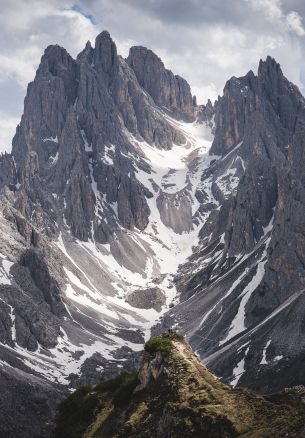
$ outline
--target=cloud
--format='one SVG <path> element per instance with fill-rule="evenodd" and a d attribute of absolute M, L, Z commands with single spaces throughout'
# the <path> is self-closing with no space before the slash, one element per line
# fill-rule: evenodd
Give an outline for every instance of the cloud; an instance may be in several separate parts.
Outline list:
<path fill-rule="evenodd" d="M 256 70 L 260 58 L 264 58 L 269 54 L 280 62 L 287 77 L 303 89 L 305 78 L 305 43 L 303 21 L 305 14 L 305 3 L 295 0 L 204 0 L 128 0 L 11 0 L 1 5 L 0 26 L 0 112 L 2 132 L 10 132 L 12 122 L 21 116 L 22 100 L 28 82 L 32 80 L 42 54 L 47 45 L 56 43 L 64 46 L 74 57 L 83 48 L 87 40 L 94 41 L 96 35 L 103 29 L 109 30 L 118 47 L 118 51 L 125 57 L 128 53 L 129 47 L 133 45 L 144 45 L 155 51 L 162 59 L 167 67 L 188 80 L 200 103 L 210 97 L 214 99 L 220 94 L 227 79 L 234 75 L 241 76 L 251 69 Z M 9 134 L 1 134 L 2 144 L 6 141 L 10 149 Z"/>
<path fill-rule="evenodd" d="M 268 20 L 274 21 L 275 20 L 279 20 L 281 19 L 283 14 L 281 6 L 281 0 L 245 0 L 245 1 L 250 3 L 253 8 L 263 12 Z"/>
<path fill-rule="evenodd" d="M 34 78 L 37 62 L 37 61 L 41 55 L 41 51 L 39 47 L 32 46 L 20 49 L 16 49 L 13 53 L 0 53 L 0 82 L 5 82 L 9 78 L 14 78 L 18 84 L 24 88 L 26 88 L 27 84 Z"/>
<path fill-rule="evenodd" d="M 287 23 L 291 30 L 292 30 L 299 36 L 303 36 L 305 35 L 305 31 L 303 26 L 302 23 L 302 18 L 297 12 L 293 11 L 292 11 L 287 15 L 286 19 Z"/>
<path fill-rule="evenodd" d="M 61 2 L 56 1 L 52 2 L 46 0 L 42 1 L 30 0 L 26 2 L 22 0 L 12 0 L 12 3 L 8 2 L 1 13 L 0 20 L 1 36 L 0 49 L 0 82 L 10 77 L 15 77 L 18 84 L 26 88 L 29 81 L 33 80 L 41 56 L 47 45 L 56 43 L 64 46 L 75 56 L 83 47 L 86 40 L 94 38 L 96 34 L 97 30 L 90 17 L 83 14 L 79 8 L 74 7 L 70 7 L 69 2 Z"/>
<path fill-rule="evenodd" d="M 249 3 L 254 10 L 257 10 L 262 12 L 270 22 L 285 27 L 286 24 L 288 29 L 293 32 L 298 36 L 302 36 L 305 35 L 305 31 L 302 24 L 302 16 L 297 12 L 291 9 L 288 13 L 284 13 L 283 4 L 281 0 L 243 0 L 247 3 Z"/>

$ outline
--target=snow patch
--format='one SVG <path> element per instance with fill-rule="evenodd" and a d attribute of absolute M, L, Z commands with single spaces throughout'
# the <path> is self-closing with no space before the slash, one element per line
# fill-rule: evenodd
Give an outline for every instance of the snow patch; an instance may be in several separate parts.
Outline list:
<path fill-rule="evenodd" d="M 55 156 L 50 156 L 49 160 L 51 164 L 52 165 L 56 164 L 58 160 L 59 155 L 58 151 Z"/>
<path fill-rule="evenodd" d="M 248 347 L 245 352 L 243 358 L 238 362 L 236 366 L 233 370 L 233 375 L 234 377 L 232 381 L 231 382 L 232 387 L 235 388 L 238 383 L 240 379 L 245 371 L 245 360 L 247 355 L 250 348 L 251 347 Z"/>
<path fill-rule="evenodd" d="M 45 142 L 50 141 L 56 143 L 58 143 L 58 138 L 57 136 L 55 137 L 43 138 L 42 141 Z"/>
<path fill-rule="evenodd" d="M 80 130 L 80 132 L 82 137 L 83 143 L 84 141 L 85 151 L 88 152 L 92 152 L 92 145 L 89 145 L 88 141 L 85 134 L 84 130 Z"/>
<path fill-rule="evenodd" d="M 272 339 L 268 340 L 263 350 L 262 357 L 260 364 L 263 365 L 267 365 L 268 363 L 266 359 L 266 353 L 268 348 L 272 341 L 270 340 Z"/>
<path fill-rule="evenodd" d="M 11 284 L 10 268 L 12 267 L 14 263 L 8 260 L 4 255 L 0 253 L 0 284 L 4 285 L 8 285 Z"/>
<path fill-rule="evenodd" d="M 265 265 L 267 262 L 267 243 L 264 251 L 260 260 L 257 264 L 256 272 L 255 274 L 249 283 L 244 289 L 241 295 L 241 300 L 239 306 L 238 311 L 232 322 L 227 335 L 219 344 L 220 345 L 225 343 L 235 336 L 242 332 L 246 329 L 245 322 L 246 313 L 245 308 L 251 296 L 254 291 L 259 285 L 264 277 L 265 271 Z"/>

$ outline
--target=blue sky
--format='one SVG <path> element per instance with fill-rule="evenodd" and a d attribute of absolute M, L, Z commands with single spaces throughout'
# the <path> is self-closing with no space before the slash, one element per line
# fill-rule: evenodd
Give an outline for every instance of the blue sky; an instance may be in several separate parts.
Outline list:
<path fill-rule="evenodd" d="M 301 0 L 127 0 L 81 0 L 77 2 L 65 0 L 0 0 L 1 11 L 0 20 L 0 151 L 11 150 L 11 140 L 22 113 L 27 84 L 33 79 L 43 51 L 50 44 L 61 44 L 74 56 L 83 49 L 88 39 L 94 42 L 95 37 L 101 30 L 108 29 L 117 44 L 119 53 L 127 57 L 129 47 L 133 45 L 144 45 L 155 51 L 163 60 L 167 67 L 188 80 L 200 103 L 221 94 L 225 82 L 233 75 L 238 76 L 243 75 L 250 69 L 256 70 L 260 58 L 264 58 L 269 54 L 277 59 L 289 79 L 298 85 L 303 93 L 305 88 L 305 32 L 303 20 L 305 16 L 305 2 Z"/>
<path fill-rule="evenodd" d="M 72 5 L 71 9 L 76 12 L 82 15 L 87 19 L 94 25 L 98 24 L 97 23 L 96 19 L 95 19 L 94 15 L 93 15 L 82 8 L 80 4 L 75 3 L 75 4 Z"/>

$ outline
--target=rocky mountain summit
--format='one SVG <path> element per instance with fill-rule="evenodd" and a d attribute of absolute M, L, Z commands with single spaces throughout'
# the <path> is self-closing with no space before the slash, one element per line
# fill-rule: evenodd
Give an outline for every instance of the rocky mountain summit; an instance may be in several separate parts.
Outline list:
<path fill-rule="evenodd" d="M 186 80 L 174 74 L 165 68 L 163 62 L 150 50 L 144 47 L 131 47 L 127 62 L 134 72 L 140 85 L 144 88 L 158 106 L 171 112 L 174 116 L 179 117 L 188 121 L 193 121 L 195 113 L 194 102 L 189 85 Z"/>
<path fill-rule="evenodd" d="M 22 118 L 13 141 L 12 153 L 0 156 L 0 380 L 4 394 L 0 414 L 0 432 L 8 437 L 49 436 L 57 402 L 72 388 L 110 378 L 122 371 L 129 372 L 138 365 L 143 344 L 151 335 L 175 327 L 184 334 L 203 362 L 223 382 L 269 392 L 304 383 L 303 357 L 305 353 L 303 304 L 305 287 L 304 219 L 305 198 L 304 151 L 305 101 L 298 89 L 285 78 L 279 65 L 270 57 L 260 62 L 257 75 L 251 71 L 242 78 L 230 78 L 217 102 L 198 106 L 186 81 L 170 72 L 153 52 L 143 47 L 132 47 L 126 60 L 122 58 L 108 32 L 104 31 L 74 59 L 61 47 L 54 45 L 46 49 L 33 82 L 29 84 Z"/>
<path fill-rule="evenodd" d="M 138 373 L 120 375 L 115 379 L 101 383 L 95 387 L 84 386 L 71 395 L 59 407 L 55 437 L 77 438 L 86 437 L 112 438 L 117 437 L 143 437 L 153 436 L 157 438 L 171 437 L 176 438 L 183 436 L 188 437 L 232 438 L 238 437 L 253 438 L 282 436 L 300 438 L 304 436 L 305 418 L 304 387 L 295 388 L 270 396 L 262 396 L 245 389 L 233 389 L 217 380 L 200 361 L 181 337 L 173 333 L 150 339 L 145 346 L 145 350 Z"/>

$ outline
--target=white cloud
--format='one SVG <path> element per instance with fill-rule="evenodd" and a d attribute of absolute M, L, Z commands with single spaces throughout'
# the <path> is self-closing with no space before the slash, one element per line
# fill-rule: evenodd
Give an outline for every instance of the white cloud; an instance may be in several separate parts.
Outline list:
<path fill-rule="evenodd" d="M 305 35 L 305 31 L 302 22 L 302 18 L 299 13 L 295 11 L 291 11 L 286 14 L 283 11 L 283 5 L 281 0 L 244 0 L 245 2 L 250 4 L 253 9 L 260 11 L 265 15 L 268 20 L 275 24 L 283 25 L 283 27 L 287 26 L 288 30 L 294 32 L 297 36 L 301 36 Z"/>
<path fill-rule="evenodd" d="M 292 30 L 299 36 L 303 36 L 305 35 L 305 31 L 303 26 L 302 23 L 302 18 L 297 12 L 293 11 L 292 11 L 287 14 L 286 20 L 289 27 Z"/>
<path fill-rule="evenodd" d="M 267 18 L 272 21 L 274 20 L 278 20 L 282 19 L 283 14 L 282 9 L 282 5 L 281 0 L 250 0 L 250 4 L 251 3 L 253 8 L 259 10 L 263 11 Z"/>
<path fill-rule="evenodd" d="M 88 39 L 92 39 L 96 36 L 97 30 L 91 21 L 78 12 L 67 8 L 68 4 L 63 3 L 65 7 L 59 7 L 58 1 L 53 3 L 46 1 L 33 1 L 27 3 L 21 0 L 15 0 L 12 8 L 10 3 L 1 11 L 0 20 L 1 33 L 3 34 L 2 42 L 0 42 L 0 80 L 4 80 L 8 77 L 14 76 L 17 82 L 25 88 L 29 81 L 33 80 L 36 70 L 43 52 L 47 45 L 52 44 L 58 44 L 62 45 L 75 56 L 83 48 L 85 43 Z"/>
<path fill-rule="evenodd" d="M 35 67 L 41 54 L 40 48 L 35 46 L 31 46 L 20 49 L 16 49 L 14 52 L 8 53 L 0 53 L 0 81 L 4 82 L 9 78 L 15 78 L 16 82 L 20 85 L 25 89 L 28 83 L 33 80 L 35 73 Z"/>

